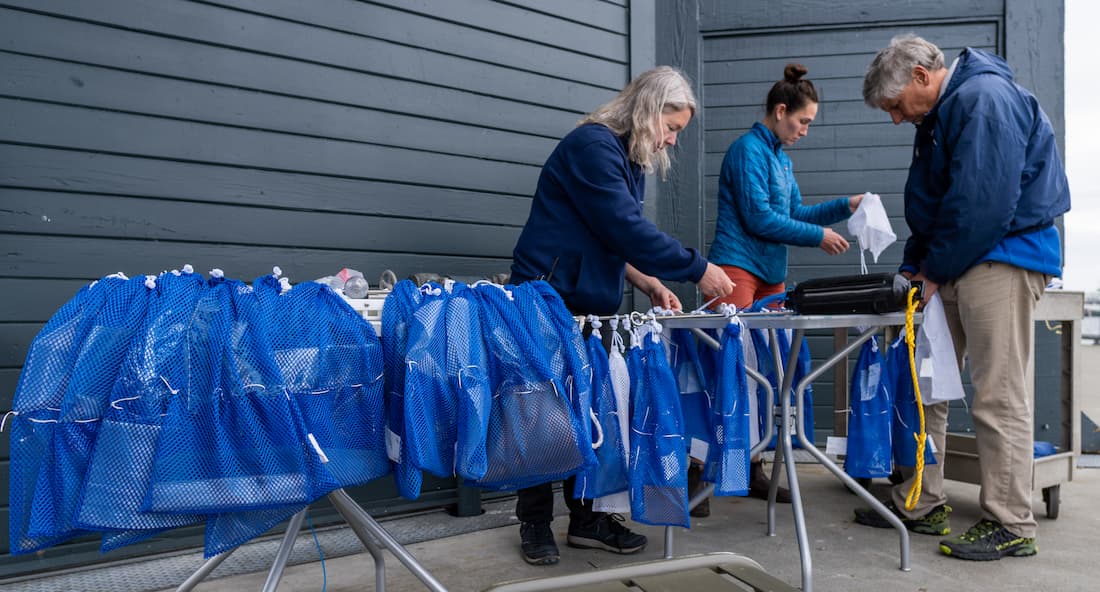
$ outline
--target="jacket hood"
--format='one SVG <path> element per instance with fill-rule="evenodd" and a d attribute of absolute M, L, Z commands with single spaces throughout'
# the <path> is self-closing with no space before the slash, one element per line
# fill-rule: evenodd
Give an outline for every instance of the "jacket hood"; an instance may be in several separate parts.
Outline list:
<path fill-rule="evenodd" d="M 961 84 L 972 77 L 984 74 L 994 74 L 1012 82 L 1014 79 L 1012 71 L 1003 58 L 982 50 L 968 47 L 961 52 L 954 72 L 948 82 L 948 86 L 942 97 L 941 101 L 956 91 Z"/>

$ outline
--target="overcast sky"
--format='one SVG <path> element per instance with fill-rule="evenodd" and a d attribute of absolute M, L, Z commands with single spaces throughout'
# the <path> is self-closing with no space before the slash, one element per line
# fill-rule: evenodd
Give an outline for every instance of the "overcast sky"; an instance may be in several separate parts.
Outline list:
<path fill-rule="evenodd" d="M 1072 210 L 1065 216 L 1066 234 L 1066 259 L 1063 279 L 1066 289 L 1090 291 L 1100 289 L 1100 122 L 1097 118 L 1096 102 L 1100 95 L 1100 76 L 1097 72 L 1092 54 L 1095 49 L 1096 24 L 1100 18 L 1100 3 L 1095 0 L 1065 0 L 1065 74 L 1066 166 L 1072 194 Z"/>

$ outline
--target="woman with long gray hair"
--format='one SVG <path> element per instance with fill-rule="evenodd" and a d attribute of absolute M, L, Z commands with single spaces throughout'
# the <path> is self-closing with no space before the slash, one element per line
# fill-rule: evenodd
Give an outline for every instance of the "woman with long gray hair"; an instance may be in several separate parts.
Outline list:
<path fill-rule="evenodd" d="M 696 249 L 686 248 L 642 215 L 646 172 L 667 175 L 671 163 L 666 149 L 676 144 L 678 134 L 688 125 L 698 107 L 688 80 L 677 70 L 663 65 L 638 75 L 613 99 L 582 119 L 575 128 L 561 140 L 542 168 L 528 219 L 514 250 L 510 281 L 515 284 L 533 280 L 547 280 L 574 313 L 609 314 L 620 309 L 626 280 L 648 295 L 653 305 L 674 310 L 682 309 L 678 297 L 660 281 L 694 281 L 705 296 L 725 296 L 734 286 L 721 269 L 707 261 Z M 574 547 L 602 549 L 617 553 L 634 553 L 645 547 L 646 538 L 623 527 L 620 516 L 593 512 L 592 500 L 573 498 L 574 477 L 566 480 L 563 493 L 571 514 L 567 542 Z M 553 491 L 550 483 L 519 490 L 516 513 L 521 522 L 522 555 L 529 564 L 545 565 L 557 563 L 559 555 L 550 526 L 553 515 Z"/>

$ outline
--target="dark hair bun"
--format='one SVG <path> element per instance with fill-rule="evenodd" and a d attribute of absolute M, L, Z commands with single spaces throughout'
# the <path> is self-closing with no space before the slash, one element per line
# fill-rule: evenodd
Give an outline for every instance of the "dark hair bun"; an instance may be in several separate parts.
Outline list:
<path fill-rule="evenodd" d="M 808 68 L 802 64 L 793 63 L 786 65 L 784 72 L 784 78 L 787 82 L 794 83 L 799 82 L 802 77 L 808 73 Z"/>

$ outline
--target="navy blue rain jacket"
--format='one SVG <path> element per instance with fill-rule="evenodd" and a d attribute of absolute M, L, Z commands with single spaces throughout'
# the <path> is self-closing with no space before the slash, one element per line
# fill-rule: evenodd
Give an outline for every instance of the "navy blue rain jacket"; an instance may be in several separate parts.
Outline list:
<path fill-rule="evenodd" d="M 613 314 L 621 304 L 625 278 L 625 266 L 628 262 L 644 273 L 664 280 L 697 282 L 704 274 L 708 262 L 696 250 L 683 247 L 680 242 L 663 232 L 643 215 L 645 180 L 641 167 L 629 160 L 627 138 L 616 136 L 607 126 L 587 124 L 578 127 L 562 139 L 543 167 L 527 221 L 514 249 L 511 282 L 516 284 L 535 279 L 544 279 L 558 292 L 572 311 L 597 314 Z"/>
<path fill-rule="evenodd" d="M 913 157 L 905 190 L 905 216 L 912 233 L 905 246 L 902 269 L 922 270 L 929 279 L 941 284 L 959 277 L 1005 239 L 1051 228 L 1055 218 L 1070 209 L 1070 193 L 1052 127 L 1034 95 L 1014 82 L 1010 68 L 1002 58 L 981 50 L 968 48 L 963 51 L 943 95 L 917 128 Z"/>

